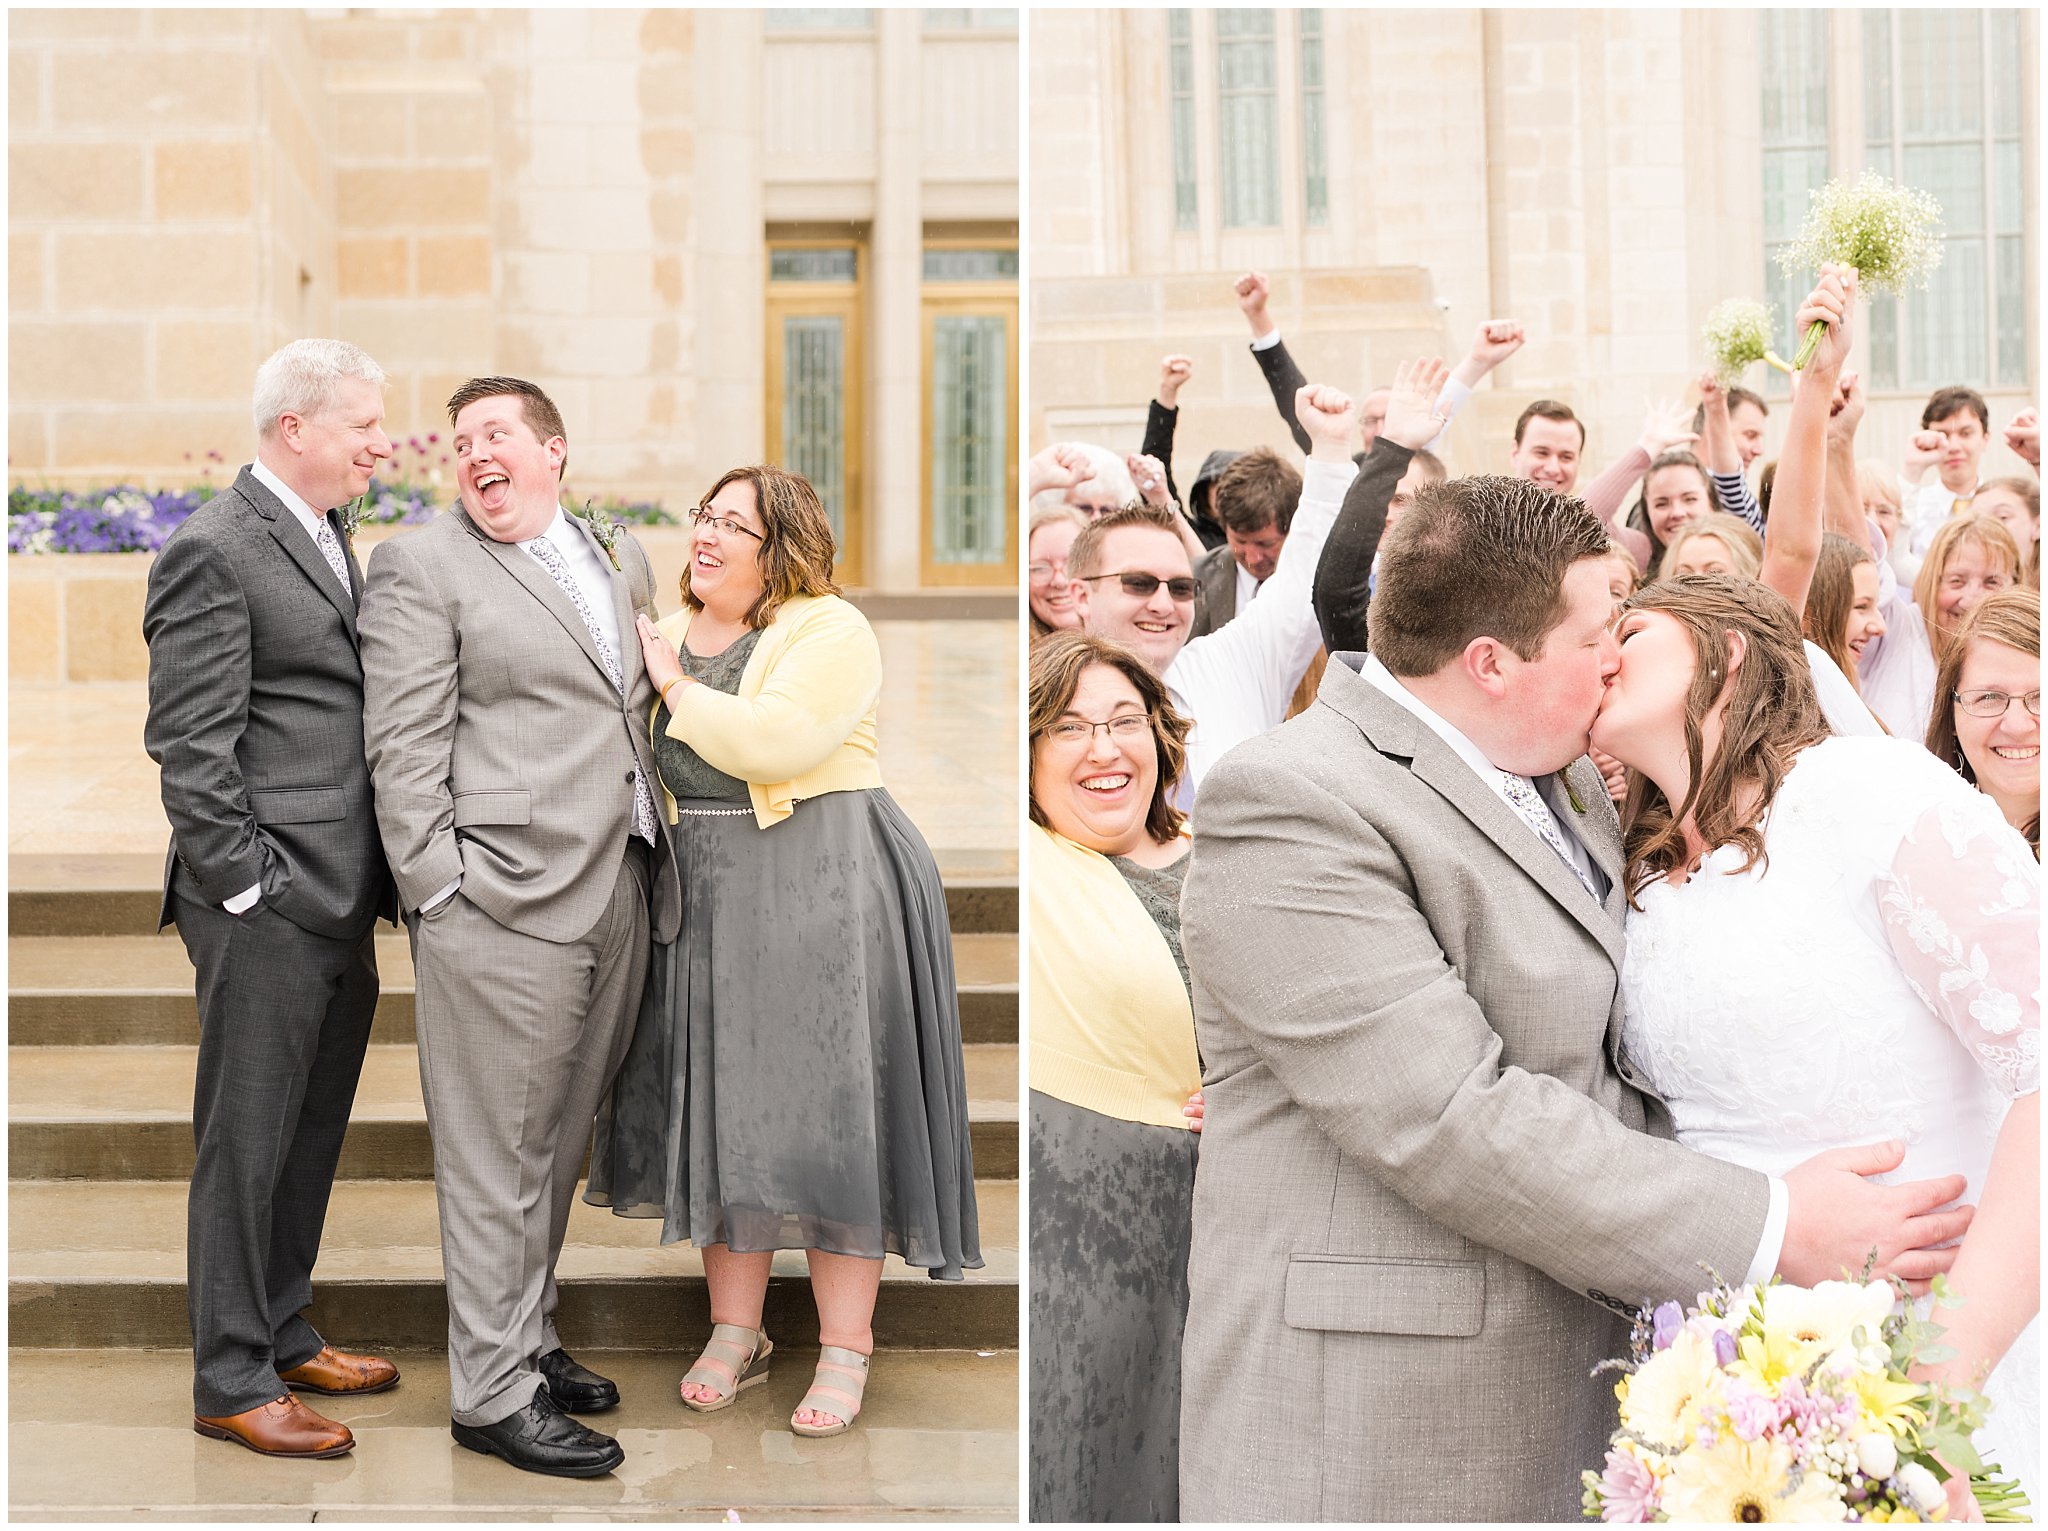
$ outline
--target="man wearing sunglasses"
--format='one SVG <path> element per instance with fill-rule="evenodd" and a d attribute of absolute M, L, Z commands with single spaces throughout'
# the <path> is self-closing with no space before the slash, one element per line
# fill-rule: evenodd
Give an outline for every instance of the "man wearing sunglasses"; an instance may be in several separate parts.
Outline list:
<path fill-rule="evenodd" d="M 1226 627 L 1190 641 L 1197 585 L 1175 511 L 1135 505 L 1097 519 L 1078 535 L 1068 555 L 1068 570 L 1084 630 L 1131 647 L 1167 684 L 1174 706 L 1195 720 L 1179 792 L 1180 806 L 1187 807 L 1206 768 L 1233 746 L 1277 726 L 1321 640 L 1311 598 L 1316 565 L 1356 468 L 1347 448 L 1359 414 L 1356 403 L 1332 387 L 1305 384 L 1296 395 L 1296 413 L 1312 444 L 1299 506 L 1275 568 L 1254 602 Z"/>

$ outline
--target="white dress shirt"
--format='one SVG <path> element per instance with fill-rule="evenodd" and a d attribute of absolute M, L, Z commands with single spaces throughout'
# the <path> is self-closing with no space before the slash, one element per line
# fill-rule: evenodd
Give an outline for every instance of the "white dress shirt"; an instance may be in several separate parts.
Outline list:
<path fill-rule="evenodd" d="M 1369 655 L 1360 671 L 1360 677 L 1427 725 L 1513 813 L 1500 772 L 1467 736 L 1403 686 L 1377 658 Z M 1781 1178 L 1772 1175 L 1769 1179 L 1769 1207 L 1760 1243 L 1745 1280 L 1756 1284 L 1767 1280 L 1776 1268 L 1784 1238 L 1790 1195 Z M 1552 811 L 1560 832 L 1584 870 L 1597 870 L 1589 853 L 1569 825 L 1570 814 Z M 1555 853 L 1532 826 L 1528 829 L 1550 855 Z M 1517 820 L 1526 824 L 1517 811 Z"/>
<path fill-rule="evenodd" d="M 1981 483 L 1960 495 L 1946 487 L 1936 470 L 1929 470 L 1929 476 L 1923 483 L 1905 487 L 1901 499 L 1901 515 L 1909 530 L 1909 545 L 1913 554 L 1924 557 L 1935 535 L 1953 515 L 1956 502 L 1961 499 L 1973 499 L 1982 489 Z"/>
<path fill-rule="evenodd" d="M 1241 612 L 1247 609 L 1261 587 L 1261 582 L 1241 564 L 1234 561 L 1235 575 L 1235 611 Z"/>
<path fill-rule="evenodd" d="M 1312 601 L 1313 577 L 1346 492 L 1358 469 L 1351 462 L 1333 463 L 1310 459 L 1304 466 L 1302 496 L 1273 574 L 1259 589 L 1259 596 L 1220 629 L 1188 642 L 1162 676 L 1174 707 L 1193 721 L 1185 768 L 1175 793 L 1176 807 L 1188 808 L 1203 774 L 1227 750 L 1280 724 L 1299 680 L 1322 643 Z"/>
<path fill-rule="evenodd" d="M 314 509 L 259 458 L 251 464 L 251 474 L 278 498 L 301 526 L 325 565 L 326 555 L 319 547 L 318 529 L 326 517 Z M 224 902 L 222 907 L 228 912 L 239 916 L 254 907 L 260 894 L 260 883 L 251 886 Z"/>

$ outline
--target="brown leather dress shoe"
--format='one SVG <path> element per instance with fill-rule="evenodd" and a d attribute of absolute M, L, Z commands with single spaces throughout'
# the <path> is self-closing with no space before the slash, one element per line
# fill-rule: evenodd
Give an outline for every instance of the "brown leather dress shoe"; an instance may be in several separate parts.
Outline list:
<path fill-rule="evenodd" d="M 348 1453 L 356 1443 L 351 1431 L 344 1425 L 313 1412 L 289 1392 L 278 1399 L 242 1413 L 224 1417 L 193 1417 L 193 1428 L 200 1436 L 235 1441 L 260 1454 L 281 1457 L 329 1458 Z"/>
<path fill-rule="evenodd" d="M 340 1351 L 326 1345 L 306 1362 L 277 1374 L 288 1387 L 326 1395 L 362 1395 L 380 1392 L 396 1384 L 399 1379 L 399 1371 L 393 1363 L 381 1357 Z"/>

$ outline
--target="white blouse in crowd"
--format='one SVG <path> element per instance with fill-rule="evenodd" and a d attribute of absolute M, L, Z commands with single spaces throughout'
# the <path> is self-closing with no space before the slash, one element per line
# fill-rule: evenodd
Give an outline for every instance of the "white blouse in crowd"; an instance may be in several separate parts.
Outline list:
<path fill-rule="evenodd" d="M 1260 588 L 1257 597 L 1224 627 L 1187 643 L 1163 675 L 1173 706 L 1195 722 L 1187 742 L 1187 760 L 1175 797 L 1177 807 L 1191 807 L 1201 776 L 1230 748 L 1280 725 L 1299 680 L 1322 643 L 1312 598 L 1314 577 L 1325 544 L 1357 468 L 1352 462 L 1332 463 L 1311 459 L 1304 465 L 1302 495 L 1274 573 Z"/>
<path fill-rule="evenodd" d="M 1857 663 L 1858 681 L 1864 701 L 1896 737 L 1916 742 L 1924 741 L 1929 725 L 1937 672 L 1927 625 L 1906 584 L 1899 579 L 1885 551 L 1882 536 L 1877 536 L 1878 608 L 1886 623 L 1886 632 L 1868 643 Z"/>

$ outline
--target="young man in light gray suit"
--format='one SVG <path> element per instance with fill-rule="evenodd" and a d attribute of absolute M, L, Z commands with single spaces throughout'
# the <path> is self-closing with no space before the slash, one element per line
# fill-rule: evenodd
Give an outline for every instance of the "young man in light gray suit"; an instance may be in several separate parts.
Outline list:
<path fill-rule="evenodd" d="M 658 816 L 647 724 L 655 699 L 641 663 L 634 615 L 655 610 L 645 552 L 623 531 L 603 540 L 558 502 L 568 447 L 559 414 L 542 389 L 517 378 L 481 378 L 465 384 L 449 402 L 462 507 L 376 549 L 362 606 L 366 742 L 381 832 L 413 934 L 421 1076 L 432 1134 L 450 1319 L 453 1433 L 458 1443 L 532 1471 L 564 1476 L 600 1476 L 624 1460 L 617 1442 L 567 1417 L 618 1403 L 617 1387 L 569 1359 L 557 1335 L 555 1269 L 596 1111 L 628 1046 L 654 934 L 672 939 L 681 907 L 669 841 Z"/>
<path fill-rule="evenodd" d="M 335 1395 L 383 1391 L 399 1379 L 389 1360 L 332 1350 L 304 1318 L 325 1213 L 378 999 L 373 924 L 395 915 L 390 877 L 375 831 L 362 743 L 363 672 L 358 652 L 357 603 L 362 579 L 334 510 L 363 493 L 391 446 L 382 426 L 384 373 L 368 355 L 341 340 L 303 339 L 283 347 L 258 369 L 254 391 L 258 457 L 167 540 L 151 566 L 143 624 L 151 655 L 145 747 L 161 767 L 161 795 L 172 832 L 159 925 L 175 922 L 195 969 L 200 1032 L 193 1120 L 196 1153 L 188 1206 L 188 1305 L 194 1341 L 194 1430 L 276 1457 L 332 1457 L 353 1448 L 349 1428 L 305 1408 L 288 1389 Z"/>
<path fill-rule="evenodd" d="M 1962 1192 L 1960 1178 L 1887 1188 L 1862 1179 L 1900 1162 L 1885 1146 L 1820 1155 L 1778 1181 L 1677 1147 L 1664 1110 L 1620 1051 L 1621 837 L 1599 774 L 1585 757 L 1589 725 L 1617 658 L 1601 561 L 1605 532 L 1583 505 L 1521 480 L 1480 477 L 1425 489 L 1386 547 L 1369 615 L 1374 654 L 1333 654 L 1315 706 L 1220 760 L 1203 783 L 1182 921 L 1205 1071 L 1206 1118 L 1196 1187 L 1182 1394 L 1181 1511 L 1185 1520 L 1578 1520 L 1581 1469 L 1598 1466 L 1616 1415 L 1611 1383 L 1588 1372 L 1628 1348 L 1628 1311 L 1702 1289 L 1706 1271 L 1807 1283 L 1858 1268 L 1874 1245 L 1882 1268 L 1916 1280 L 1948 1266 L 1968 1212 L 1933 1213 Z"/>

